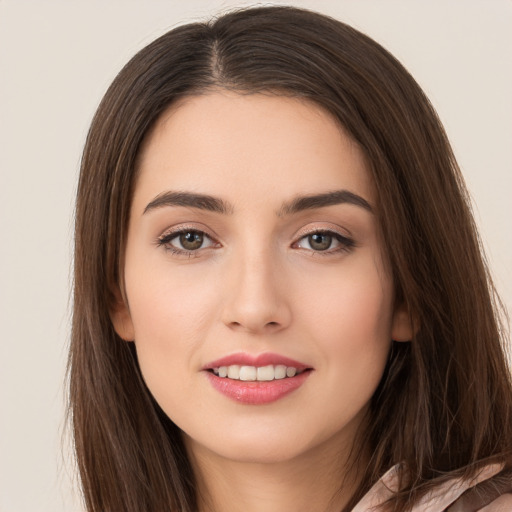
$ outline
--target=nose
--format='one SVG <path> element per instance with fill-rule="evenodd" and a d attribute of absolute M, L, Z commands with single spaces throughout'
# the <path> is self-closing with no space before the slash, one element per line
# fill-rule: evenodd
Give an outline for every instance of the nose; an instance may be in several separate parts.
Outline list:
<path fill-rule="evenodd" d="M 263 251 L 254 252 L 244 251 L 242 255 L 235 255 L 230 263 L 230 270 L 224 281 L 224 303 L 222 313 L 222 322 L 231 329 L 254 334 L 266 334 L 275 333 L 284 329 L 290 324 L 291 320 L 290 298 L 287 290 L 283 269 L 269 252 Z"/>

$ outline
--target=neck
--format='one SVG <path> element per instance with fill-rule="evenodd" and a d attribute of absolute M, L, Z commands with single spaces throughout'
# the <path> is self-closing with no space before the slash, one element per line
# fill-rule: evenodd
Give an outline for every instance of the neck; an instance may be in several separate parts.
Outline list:
<path fill-rule="evenodd" d="M 222 512 L 236 510 L 247 512 L 339 512 L 344 508 L 357 488 L 365 457 L 360 457 L 357 464 L 350 464 L 348 453 L 339 446 L 334 449 L 332 439 L 323 446 L 302 454 L 290 460 L 266 462 L 242 461 L 227 459 L 212 453 L 206 447 L 192 446 L 193 442 L 188 439 L 186 443 L 198 482 L 199 512 Z"/>

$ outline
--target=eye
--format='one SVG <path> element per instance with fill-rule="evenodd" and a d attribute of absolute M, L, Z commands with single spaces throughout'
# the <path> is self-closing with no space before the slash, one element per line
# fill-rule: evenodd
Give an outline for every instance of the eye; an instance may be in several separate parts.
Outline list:
<path fill-rule="evenodd" d="M 310 250 L 317 252 L 324 252 L 329 254 L 336 253 L 340 251 L 349 251 L 355 244 L 353 240 L 338 233 L 331 231 L 315 231 L 299 239 L 299 240 L 295 245 L 299 248 Z"/>
<path fill-rule="evenodd" d="M 191 253 L 199 251 L 199 250 L 214 246 L 215 242 L 203 231 L 191 229 L 183 229 L 181 230 L 167 233 L 158 238 L 158 245 L 162 246 L 176 254 L 182 254 L 191 255 Z"/>

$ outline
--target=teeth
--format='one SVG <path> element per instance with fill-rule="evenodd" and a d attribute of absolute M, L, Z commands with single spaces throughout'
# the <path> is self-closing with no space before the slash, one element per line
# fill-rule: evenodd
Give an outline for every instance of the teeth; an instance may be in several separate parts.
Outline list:
<path fill-rule="evenodd" d="M 240 369 L 239 376 L 240 380 L 245 381 L 252 381 L 256 380 L 257 375 L 257 371 L 256 367 L 250 366 L 241 366 Z"/>
<path fill-rule="evenodd" d="M 286 371 L 287 367 L 283 365 L 277 365 L 275 368 L 275 379 L 284 379 L 286 376 Z"/>
<path fill-rule="evenodd" d="M 213 373 L 223 378 L 227 378 L 244 381 L 270 381 L 293 377 L 299 373 L 297 369 L 293 367 L 287 367 L 284 365 L 269 365 L 261 367 L 232 365 L 230 366 L 222 366 L 217 368 L 213 368 Z"/>
<path fill-rule="evenodd" d="M 289 377 L 294 377 L 297 372 L 296 368 L 292 367 L 287 367 L 286 370 L 286 376 Z"/>
<path fill-rule="evenodd" d="M 257 379 L 255 380 L 262 381 L 270 381 L 274 379 L 275 377 L 275 373 L 274 368 L 271 364 L 267 366 L 257 368 Z"/>
<path fill-rule="evenodd" d="M 240 366 L 238 365 L 232 365 L 228 367 L 227 368 L 227 377 L 231 379 L 239 380 L 240 376 Z"/>

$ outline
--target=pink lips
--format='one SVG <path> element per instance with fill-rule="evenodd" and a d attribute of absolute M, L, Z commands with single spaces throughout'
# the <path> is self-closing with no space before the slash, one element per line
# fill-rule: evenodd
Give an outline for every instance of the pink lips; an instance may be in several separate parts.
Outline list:
<path fill-rule="evenodd" d="M 230 399 L 243 404 L 254 405 L 271 403 L 285 396 L 299 388 L 311 374 L 311 367 L 297 361 L 273 353 L 265 353 L 255 356 L 244 353 L 240 353 L 224 357 L 207 364 L 203 369 L 212 387 Z M 283 365 L 296 368 L 299 373 L 293 377 L 268 381 L 242 381 L 219 377 L 212 372 L 213 368 L 233 365 L 260 367 L 270 365 Z"/>
<path fill-rule="evenodd" d="M 294 367 L 299 371 L 309 368 L 307 365 L 286 357 L 277 354 L 269 353 L 263 353 L 255 356 L 245 353 L 237 353 L 222 358 L 209 363 L 203 367 L 204 371 L 222 366 L 239 365 L 253 366 L 258 367 L 270 365 L 284 365 L 288 367 Z"/>

